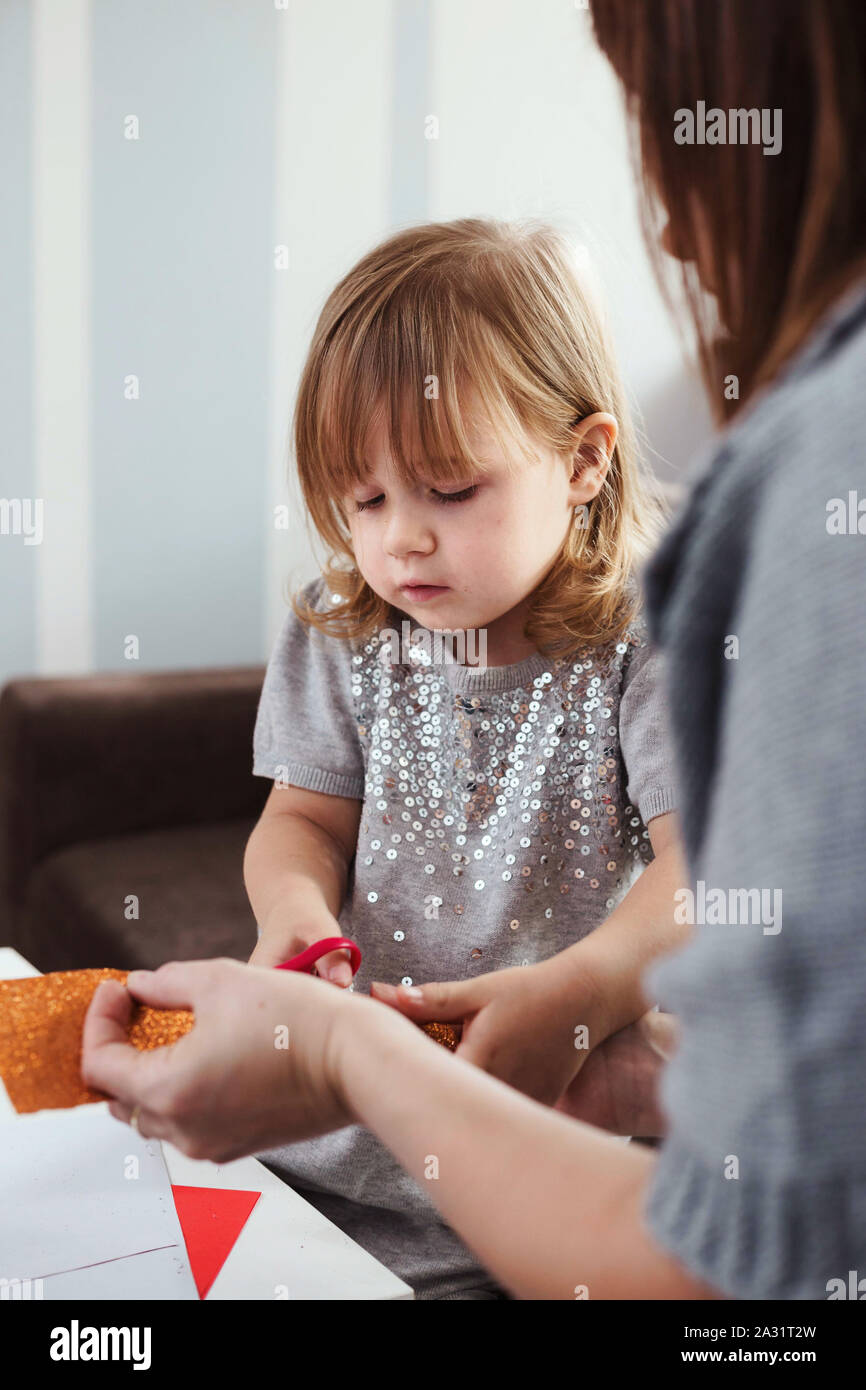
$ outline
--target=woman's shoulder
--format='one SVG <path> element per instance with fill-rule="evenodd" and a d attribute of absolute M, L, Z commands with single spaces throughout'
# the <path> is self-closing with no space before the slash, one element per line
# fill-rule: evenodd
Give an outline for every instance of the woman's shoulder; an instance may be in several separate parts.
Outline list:
<path fill-rule="evenodd" d="M 693 470 L 690 489 L 647 571 L 652 631 L 665 642 L 681 642 L 683 630 L 720 613 L 742 608 L 750 593 L 767 606 L 769 585 L 779 590 L 788 613 L 813 590 L 857 586 L 854 572 L 866 569 L 866 547 L 841 546 L 833 538 L 841 534 L 866 534 L 866 464 L 862 444 L 866 407 L 866 281 L 852 287 L 822 319 L 776 380 L 751 401 L 720 436 L 711 442 Z"/>
<path fill-rule="evenodd" d="M 745 424 L 735 444 L 734 467 L 725 495 L 730 500 L 739 480 L 750 513 L 742 519 L 752 541 L 746 583 L 764 593 L 775 576 L 793 606 L 807 601 L 810 593 L 832 591 L 844 608 L 861 604 L 860 580 L 866 580 L 866 548 L 841 538 L 866 536 L 866 456 L 863 448 L 866 396 L 866 282 L 849 293 L 821 323 L 777 385 Z"/>

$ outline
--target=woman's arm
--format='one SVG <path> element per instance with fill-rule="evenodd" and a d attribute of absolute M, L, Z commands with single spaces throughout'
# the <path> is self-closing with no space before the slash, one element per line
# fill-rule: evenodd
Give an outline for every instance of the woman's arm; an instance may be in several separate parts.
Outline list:
<path fill-rule="evenodd" d="M 363 1019 L 345 1013 L 333 1035 L 332 1069 L 340 1092 L 356 1120 L 371 1129 L 426 1191 L 443 1216 L 499 1280 L 521 1297 L 539 1299 L 704 1299 L 718 1296 L 670 1258 L 649 1236 L 642 1218 L 643 1201 L 655 1160 L 651 1154 L 544 1107 L 434 1045 L 422 1035 L 409 1033 L 395 1016 L 370 1008 Z"/>
<path fill-rule="evenodd" d="M 141 1136 L 169 1140 L 190 1156 L 220 1162 L 359 1122 L 371 1129 L 427 1191 L 439 1210 L 497 1278 L 521 1296 L 535 1298 L 702 1298 L 714 1296 L 654 1244 L 642 1221 L 642 1207 L 654 1157 L 532 1101 L 440 1047 L 393 1010 L 304 975 L 258 969 L 223 959 L 169 964 L 155 972 L 131 971 L 125 988 L 113 980 L 100 984 L 85 1020 L 82 1057 L 83 1080 L 114 1097 L 109 1108 L 116 1118 L 128 1121 L 136 1105 Z M 196 1026 L 174 1046 L 139 1053 L 126 1041 L 132 995 L 157 1007 L 194 1009 Z"/>

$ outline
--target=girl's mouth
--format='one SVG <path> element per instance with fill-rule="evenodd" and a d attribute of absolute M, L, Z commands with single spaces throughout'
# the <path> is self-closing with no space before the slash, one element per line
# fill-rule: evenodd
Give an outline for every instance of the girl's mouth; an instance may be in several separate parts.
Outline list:
<path fill-rule="evenodd" d="M 428 585 L 402 585 L 402 592 L 414 602 L 423 602 L 433 598 L 442 593 L 448 591 L 448 586 Z"/>

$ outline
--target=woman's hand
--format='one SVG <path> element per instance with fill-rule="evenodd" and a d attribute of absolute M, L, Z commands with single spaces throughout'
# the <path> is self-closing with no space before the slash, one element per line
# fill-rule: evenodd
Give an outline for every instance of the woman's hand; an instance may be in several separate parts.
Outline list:
<path fill-rule="evenodd" d="M 338 1020 L 345 1026 L 348 1011 L 373 1007 L 369 1001 L 302 974 L 254 969 L 234 960 L 168 963 L 155 971 L 130 971 L 127 988 L 116 981 L 102 981 L 88 1009 L 83 1035 L 82 1076 L 85 1082 L 114 1098 L 108 1108 L 114 1117 L 128 1122 L 134 1107 L 140 1106 L 139 1127 L 142 1136 L 168 1140 L 189 1156 L 223 1162 L 283 1143 L 321 1134 L 353 1122 L 339 1085 L 334 1037 Z M 126 1041 L 132 996 L 155 1007 L 192 1009 L 196 1015 L 194 1028 L 175 1044 L 141 1053 Z"/>
<path fill-rule="evenodd" d="M 574 1079 L 592 1050 L 602 1042 L 609 1032 L 599 996 L 589 977 L 563 967 L 562 957 L 554 957 L 538 964 L 489 972 L 473 980 L 398 987 L 374 981 L 370 994 L 417 1022 L 437 1021 L 463 1024 L 457 1055 L 545 1104 L 553 1105 Z"/>

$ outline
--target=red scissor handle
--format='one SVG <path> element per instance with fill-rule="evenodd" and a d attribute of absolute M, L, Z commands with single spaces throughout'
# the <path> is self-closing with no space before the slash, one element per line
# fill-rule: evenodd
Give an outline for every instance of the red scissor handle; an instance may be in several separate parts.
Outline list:
<path fill-rule="evenodd" d="M 346 949 L 350 952 L 352 973 L 354 975 L 360 966 L 362 958 L 360 949 L 355 942 L 347 938 L 327 938 L 316 942 L 295 956 L 279 964 L 274 968 L 308 973 L 319 958 L 335 950 Z"/>

